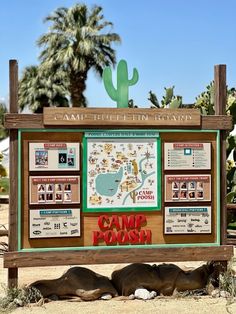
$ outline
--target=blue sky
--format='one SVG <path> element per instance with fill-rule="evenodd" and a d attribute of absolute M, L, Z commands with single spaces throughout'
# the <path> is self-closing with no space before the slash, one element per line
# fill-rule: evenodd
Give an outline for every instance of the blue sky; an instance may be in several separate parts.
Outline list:
<path fill-rule="evenodd" d="M 117 60 L 126 59 L 128 63 L 129 72 L 131 76 L 133 67 L 137 68 L 139 72 L 139 80 L 137 84 L 130 88 L 130 95 L 140 107 L 149 107 L 148 96 L 149 89 L 154 91 L 160 99 L 164 92 L 164 87 L 175 85 L 175 93 L 183 96 L 184 103 L 193 103 L 196 97 L 214 77 L 214 64 L 227 64 L 227 80 L 230 87 L 236 86 L 236 0 L 117 0 L 104 0 L 90 1 L 82 1 L 89 6 L 95 4 L 103 6 L 105 19 L 114 22 L 113 31 L 118 33 L 122 39 L 121 45 L 115 46 L 117 53 Z M 0 98 L 8 99 L 8 65 L 9 59 L 17 59 L 19 64 L 19 76 L 25 66 L 38 63 L 39 50 L 36 45 L 36 40 L 47 31 L 49 24 L 44 24 L 43 19 L 55 9 L 61 6 L 68 7 L 78 2 L 70 0 L 2 0 L 0 14 L 0 38 L 1 42 L 0 57 Z M 112 107 L 116 104 L 109 98 L 104 89 L 102 81 L 91 72 L 88 79 L 86 95 L 89 103 L 89 107 Z"/>

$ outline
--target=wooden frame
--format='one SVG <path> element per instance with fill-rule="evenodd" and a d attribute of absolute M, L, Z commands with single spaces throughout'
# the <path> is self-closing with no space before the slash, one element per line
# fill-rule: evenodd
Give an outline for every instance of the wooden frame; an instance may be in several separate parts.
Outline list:
<path fill-rule="evenodd" d="M 232 129 L 232 117 L 224 115 L 225 111 L 226 93 L 226 69 L 225 65 L 219 65 L 215 66 L 215 87 L 216 93 L 215 100 L 216 116 L 197 116 L 194 124 L 191 128 L 198 130 L 220 130 L 221 164 L 221 195 L 220 199 L 221 205 L 221 245 L 220 246 L 203 244 L 199 247 L 188 245 L 165 248 L 158 246 L 154 246 L 150 248 L 121 248 L 117 249 L 108 247 L 104 249 L 94 248 L 90 250 L 71 251 L 68 247 L 62 251 L 50 250 L 42 252 L 18 252 L 17 241 L 17 215 L 18 207 L 17 203 L 18 197 L 18 167 L 17 163 L 18 149 L 17 143 L 18 139 L 18 129 L 23 128 L 27 125 L 27 129 L 39 129 L 43 130 L 50 127 L 45 124 L 49 123 L 51 129 L 55 129 L 59 121 L 53 122 L 53 117 L 43 120 L 43 115 L 39 114 L 18 114 L 18 68 L 16 60 L 10 60 L 10 113 L 5 115 L 5 127 L 10 129 L 10 201 L 9 224 L 9 252 L 4 254 L 4 267 L 8 268 L 8 286 L 16 286 L 18 277 L 18 267 L 41 266 L 107 263 L 149 262 L 193 261 L 198 260 L 211 260 L 226 261 L 230 260 L 233 255 L 233 247 L 224 245 L 227 243 L 226 234 L 226 208 L 225 204 L 226 188 L 226 183 L 224 171 L 225 167 L 225 144 L 226 132 Z M 151 118 L 152 122 L 148 122 L 145 117 L 142 122 L 138 119 L 131 118 L 129 122 L 125 121 L 115 124 L 114 121 L 108 123 L 105 118 L 103 124 L 104 130 L 110 127 L 117 129 L 125 126 L 128 128 L 138 127 L 143 129 L 151 126 L 154 129 L 165 129 L 167 124 L 169 129 L 189 129 L 190 123 L 166 123 L 159 119 Z M 97 122 L 93 118 L 88 120 L 76 121 L 76 123 L 64 122 L 67 128 L 73 129 L 82 125 L 89 129 L 93 129 L 97 127 Z M 138 115 L 143 113 L 147 114 L 146 110 L 138 109 L 122 109 L 122 113 L 126 113 L 128 117 L 136 112 Z M 106 109 L 81 109 L 81 112 L 86 110 L 86 114 L 91 114 L 100 115 L 105 112 L 109 111 Z M 155 113 L 154 108 L 153 111 L 148 111 L 152 118 Z M 162 112 L 164 115 L 171 112 L 167 109 Z M 120 114 L 121 110 L 117 109 L 111 110 Z M 64 108 L 60 108 L 58 112 L 64 112 Z"/>

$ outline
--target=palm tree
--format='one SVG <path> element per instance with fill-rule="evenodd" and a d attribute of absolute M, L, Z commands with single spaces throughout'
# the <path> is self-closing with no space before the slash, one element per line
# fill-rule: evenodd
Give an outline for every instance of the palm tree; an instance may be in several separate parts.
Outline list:
<path fill-rule="evenodd" d="M 1 102 L 0 103 L 0 140 L 1 140 L 7 137 L 9 132 L 5 129 L 3 123 L 4 125 L 4 114 L 8 112 L 5 103 Z"/>
<path fill-rule="evenodd" d="M 45 70 L 44 70 L 39 66 L 30 66 L 25 68 L 21 78 L 19 82 L 19 106 L 21 111 L 28 106 L 31 111 L 35 113 L 42 113 L 44 107 L 54 106 L 67 107 L 69 106 L 69 102 L 67 97 L 68 91 L 66 79 L 61 71 L 57 71 L 55 75 L 53 75 Z"/>
<path fill-rule="evenodd" d="M 115 50 L 111 47 L 112 43 L 119 43 L 120 39 L 119 35 L 115 33 L 105 32 L 105 28 L 112 25 L 112 23 L 104 20 L 101 7 L 96 6 L 89 10 L 85 4 L 77 4 L 70 8 L 58 8 L 53 14 L 46 17 L 45 21 L 52 23 L 48 33 L 44 34 L 38 41 L 38 45 L 43 48 L 40 57 L 43 67 L 48 70 L 53 74 L 53 69 L 57 67 L 68 76 L 68 89 L 70 94 L 72 107 L 86 107 L 86 99 L 84 93 L 86 86 L 86 81 L 89 69 L 92 69 L 101 76 L 105 66 L 116 64 Z"/>

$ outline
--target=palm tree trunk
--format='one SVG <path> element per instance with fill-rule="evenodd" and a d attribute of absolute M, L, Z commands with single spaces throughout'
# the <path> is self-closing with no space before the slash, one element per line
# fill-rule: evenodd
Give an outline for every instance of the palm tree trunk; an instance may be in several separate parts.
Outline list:
<path fill-rule="evenodd" d="M 69 87 L 71 98 L 72 107 L 87 107 L 86 99 L 84 95 L 84 93 L 86 89 L 86 85 L 87 73 L 72 73 L 70 77 L 70 85 Z"/>

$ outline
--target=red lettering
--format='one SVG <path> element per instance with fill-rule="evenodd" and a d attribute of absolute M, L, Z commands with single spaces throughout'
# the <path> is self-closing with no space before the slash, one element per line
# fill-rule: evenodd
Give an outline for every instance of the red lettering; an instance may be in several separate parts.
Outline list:
<path fill-rule="evenodd" d="M 110 230 L 109 230 L 105 232 L 104 235 L 104 239 L 107 245 L 108 244 L 115 244 L 116 242 L 116 236 L 114 231 Z"/>
<path fill-rule="evenodd" d="M 121 244 L 128 243 L 129 241 L 129 236 L 127 231 L 121 230 L 119 232 L 118 230 L 117 236 L 117 240 L 119 244 Z"/>
<path fill-rule="evenodd" d="M 151 239 L 152 235 L 151 230 L 146 230 L 146 242 L 147 244 L 151 244 Z"/>
<path fill-rule="evenodd" d="M 138 230 L 131 230 L 129 233 L 130 239 L 130 243 L 133 244 L 138 244 L 139 242 L 139 234 Z"/>
<path fill-rule="evenodd" d="M 134 215 L 126 216 L 128 215 L 123 215 L 121 216 L 122 220 L 122 229 L 134 229 L 135 227 L 135 217 Z"/>
<path fill-rule="evenodd" d="M 135 219 L 136 221 L 135 226 L 136 228 L 140 228 L 142 224 L 143 225 L 145 222 L 146 224 L 146 217 L 142 214 L 138 214 L 140 215 L 136 215 L 136 219 Z"/>
<path fill-rule="evenodd" d="M 103 239 L 103 232 L 99 231 L 93 231 L 93 245 L 98 245 L 99 239 Z"/>
<path fill-rule="evenodd" d="M 106 215 L 101 215 L 100 217 L 99 215 L 98 221 L 98 225 L 101 230 L 108 230 L 109 228 L 109 217 Z M 104 224 L 105 222 L 107 225 L 106 227 Z"/>
<path fill-rule="evenodd" d="M 120 225 L 118 216 L 116 215 L 112 215 L 111 220 L 110 226 L 109 227 L 110 229 L 115 228 L 118 230 L 120 229 Z"/>
<path fill-rule="evenodd" d="M 145 230 L 141 230 L 140 233 L 140 244 L 144 244 L 146 241 L 146 234 Z"/>

